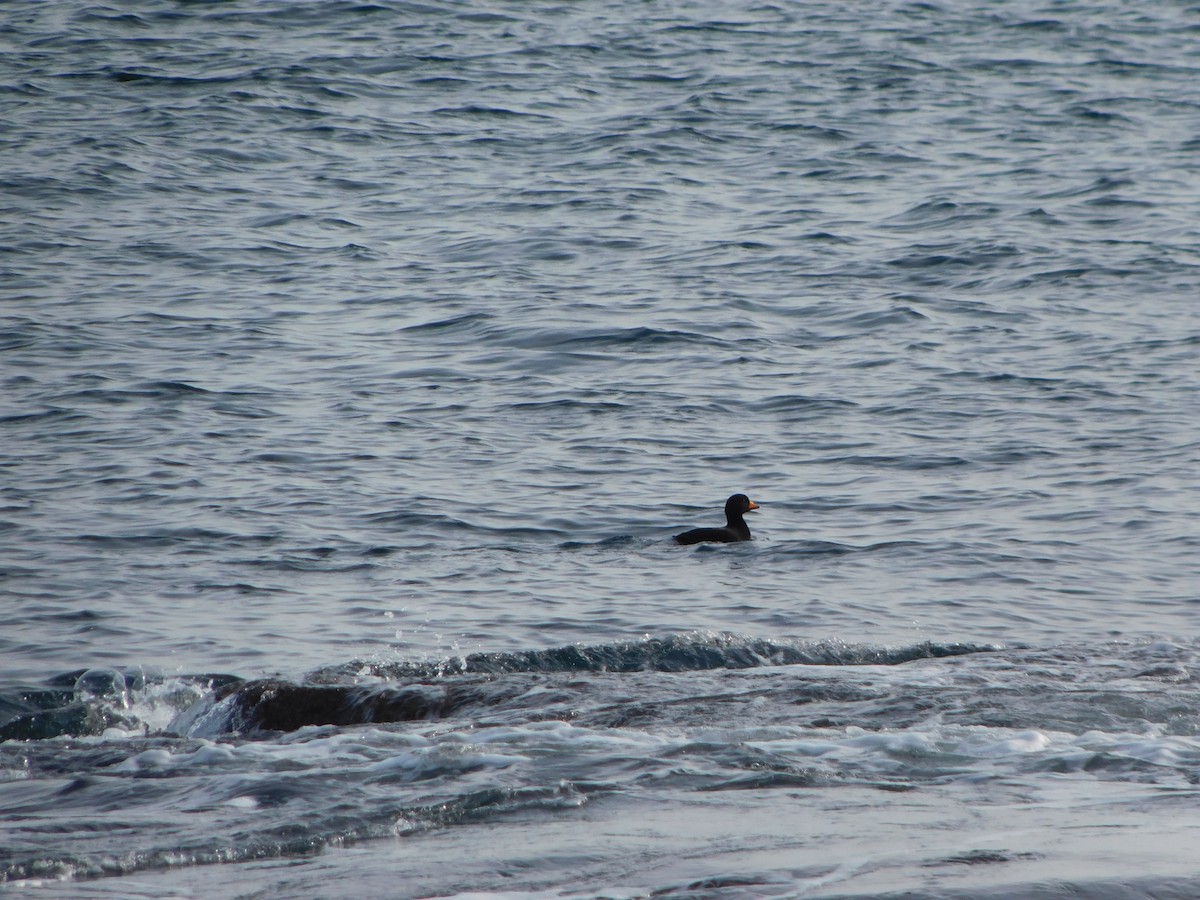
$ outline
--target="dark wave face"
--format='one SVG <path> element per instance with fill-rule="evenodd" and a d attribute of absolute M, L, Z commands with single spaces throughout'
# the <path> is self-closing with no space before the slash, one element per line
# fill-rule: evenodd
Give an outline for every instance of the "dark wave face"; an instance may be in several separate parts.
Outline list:
<path fill-rule="evenodd" d="M 1200 102 L 1194 4 L 914 2 L 472 4 L 369 0 L 6 4 L 0 28 L 0 888 L 57 897 L 276 896 L 590 896 L 1200 896 L 1190 845 L 1196 761 L 1193 679 L 1198 544 L 1200 215 L 1195 190 Z M 726 497 L 751 497 L 750 542 L 677 546 L 672 535 L 722 526 Z"/>
<path fill-rule="evenodd" d="M 227 675 L 188 676 L 174 679 L 104 668 L 68 673 L 51 680 L 46 687 L 7 700 L 10 711 L 25 710 L 0 727 L 0 740 L 99 735 L 112 727 L 148 730 L 151 726 L 128 714 L 131 692 L 150 691 L 181 713 L 164 730 L 180 734 L 257 734 L 270 731 L 294 731 L 308 725 L 355 725 L 470 716 L 527 693 L 531 681 L 562 675 L 655 672 L 682 673 L 793 665 L 842 666 L 888 665 L 995 650 L 986 646 L 926 644 L 894 649 L 837 644 L 774 643 L 736 635 L 678 635 L 621 644 L 508 653 L 478 654 L 431 663 L 370 664 L 360 660 L 315 671 L 300 683 L 276 679 L 247 680 Z M 531 717 L 543 717 L 547 712 L 536 697 L 526 710 Z"/>

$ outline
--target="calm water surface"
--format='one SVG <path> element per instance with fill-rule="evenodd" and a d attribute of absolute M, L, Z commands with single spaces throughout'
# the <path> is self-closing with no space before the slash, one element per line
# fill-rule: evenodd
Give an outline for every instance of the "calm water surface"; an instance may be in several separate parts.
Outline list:
<path fill-rule="evenodd" d="M 58 0 L 9 7 L 0 26 L 0 592 L 0 890 L 48 897 L 509 895 L 638 897 L 951 896 L 1194 896 L 1200 887 L 1192 846 L 1200 776 L 1200 503 L 1200 179 L 1200 8 L 1187 3 L 582 4 L 146 2 L 116 7 Z M 671 534 L 719 522 L 725 497 L 742 490 L 760 503 L 751 544 L 678 548 Z"/>

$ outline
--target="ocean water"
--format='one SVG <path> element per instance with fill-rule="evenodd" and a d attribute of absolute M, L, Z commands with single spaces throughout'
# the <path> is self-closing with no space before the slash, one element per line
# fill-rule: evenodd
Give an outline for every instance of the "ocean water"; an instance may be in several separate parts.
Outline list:
<path fill-rule="evenodd" d="M 1200 561 L 1200 6 L 1190 2 L 524 3 L 52 1 L 5 4 L 0 35 L 0 893 L 48 898 L 273 897 L 1193 897 L 1200 893 Z M 752 543 L 677 547 L 673 533 L 720 522 L 724 498 L 741 491 L 758 502 Z"/>

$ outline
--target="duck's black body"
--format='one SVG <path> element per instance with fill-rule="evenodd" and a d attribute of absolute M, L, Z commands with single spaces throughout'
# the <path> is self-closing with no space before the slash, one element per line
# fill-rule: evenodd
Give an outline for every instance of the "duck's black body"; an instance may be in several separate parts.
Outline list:
<path fill-rule="evenodd" d="M 676 535 L 675 541 L 682 545 L 688 545 L 705 542 L 720 542 L 724 543 L 746 541 L 752 540 L 750 531 L 744 519 L 744 513 L 760 508 L 744 494 L 735 494 L 728 499 L 725 505 L 727 523 L 724 528 L 698 528 Z"/>

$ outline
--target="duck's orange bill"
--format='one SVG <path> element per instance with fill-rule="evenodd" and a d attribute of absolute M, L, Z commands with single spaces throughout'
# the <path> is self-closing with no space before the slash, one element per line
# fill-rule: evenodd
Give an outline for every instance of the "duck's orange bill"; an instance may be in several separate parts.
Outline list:
<path fill-rule="evenodd" d="M 749 509 L 752 510 L 758 509 L 760 508 L 758 504 L 751 500 L 749 503 Z"/>

